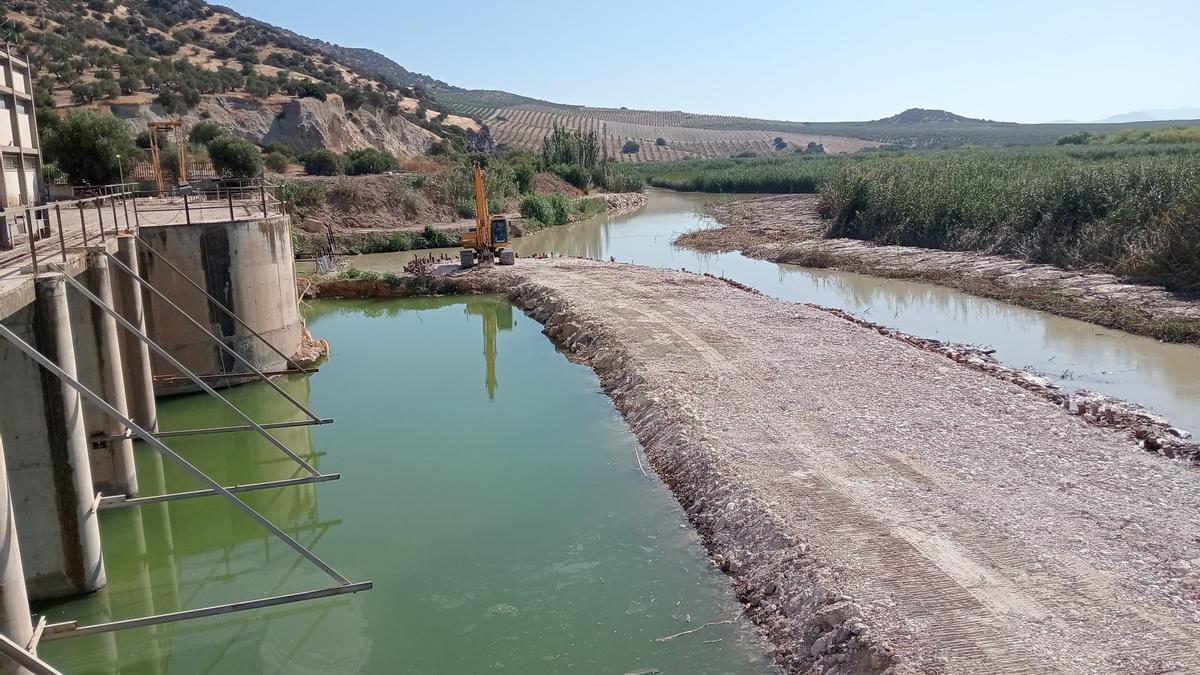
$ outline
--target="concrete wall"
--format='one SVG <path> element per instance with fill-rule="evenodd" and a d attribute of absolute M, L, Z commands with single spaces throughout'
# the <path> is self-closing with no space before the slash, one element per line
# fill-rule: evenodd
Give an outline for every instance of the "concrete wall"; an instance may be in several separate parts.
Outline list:
<path fill-rule="evenodd" d="M 269 218 L 233 222 L 141 227 L 141 238 L 286 354 L 293 355 L 300 346 L 302 321 L 297 302 L 290 224 L 286 215 Z M 210 306 L 205 297 L 149 251 L 139 252 L 142 276 L 209 330 L 262 371 L 284 370 L 288 363 L 233 320 Z M 146 314 L 149 334 L 180 361 L 198 374 L 244 373 L 248 370 L 220 348 L 161 299 L 147 293 Z M 156 383 L 156 390 L 163 395 L 197 390 L 189 383 Z M 154 355 L 153 369 L 156 376 L 179 375 L 166 361 Z"/>

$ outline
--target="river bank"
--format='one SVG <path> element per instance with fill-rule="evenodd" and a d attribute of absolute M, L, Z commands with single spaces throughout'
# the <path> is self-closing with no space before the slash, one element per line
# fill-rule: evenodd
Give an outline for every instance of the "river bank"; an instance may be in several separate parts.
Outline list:
<path fill-rule="evenodd" d="M 522 260 L 516 267 L 455 273 L 438 281 L 444 290 L 505 292 L 575 358 L 590 364 L 722 568 L 729 574 L 749 613 L 777 645 L 779 659 L 793 672 L 930 672 L 1053 672 L 1079 669 L 1137 671 L 1154 662 L 1185 669 L 1200 666 L 1187 644 L 1200 638 L 1200 557 L 1196 471 L 1145 451 L 1131 433 L 1104 413 L 1073 416 L 1044 394 L 893 335 L 820 308 L 772 299 L 710 276 L 572 259 Z"/>
<path fill-rule="evenodd" d="M 824 239 L 827 224 L 817 213 L 818 196 L 811 195 L 785 195 L 735 201 L 714 206 L 710 213 L 723 227 L 686 232 L 676 240 L 676 244 L 708 252 L 739 251 L 748 256 L 772 262 L 842 270 L 890 278 L 927 281 L 970 293 L 1170 342 L 1200 345 L 1200 300 L 1184 298 L 1159 287 L 1128 283 L 1110 274 L 1072 271 L 1001 256 L 900 246 L 886 246 L 853 239 Z"/>

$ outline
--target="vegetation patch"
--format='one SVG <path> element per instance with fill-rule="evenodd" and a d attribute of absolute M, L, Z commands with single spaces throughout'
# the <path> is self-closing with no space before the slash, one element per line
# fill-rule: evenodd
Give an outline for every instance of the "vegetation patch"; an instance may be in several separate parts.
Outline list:
<path fill-rule="evenodd" d="M 1200 291 L 1200 152 L 1125 150 L 1107 152 L 1003 151 L 948 153 L 873 159 L 845 165 L 822 189 L 821 213 L 831 221 L 827 235 L 909 246 L 1003 254 L 1071 269 L 1097 269 L 1181 291 Z"/>

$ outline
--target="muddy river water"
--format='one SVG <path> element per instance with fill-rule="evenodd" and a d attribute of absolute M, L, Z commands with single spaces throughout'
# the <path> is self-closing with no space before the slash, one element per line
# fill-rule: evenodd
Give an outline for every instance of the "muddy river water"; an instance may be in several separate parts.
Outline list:
<path fill-rule="evenodd" d="M 1183 429 L 1200 433 L 1200 348 L 1170 344 L 963 293 L 934 285 L 779 264 L 747 258 L 738 253 L 708 254 L 674 246 L 672 242 L 682 232 L 717 224 L 700 212 L 705 203 L 734 197 L 681 193 L 650 189 L 648 206 L 638 212 L 615 217 L 602 216 L 583 222 L 550 229 L 516 240 L 515 249 L 522 255 L 555 253 L 706 272 L 731 278 L 775 297 L 844 309 L 864 319 L 889 326 L 918 336 L 993 347 L 998 361 L 1016 368 L 1027 368 L 1067 388 L 1083 388 L 1122 398 L 1149 408 Z M 397 271 L 414 253 L 361 255 L 352 262 L 358 268 L 382 271 Z"/>

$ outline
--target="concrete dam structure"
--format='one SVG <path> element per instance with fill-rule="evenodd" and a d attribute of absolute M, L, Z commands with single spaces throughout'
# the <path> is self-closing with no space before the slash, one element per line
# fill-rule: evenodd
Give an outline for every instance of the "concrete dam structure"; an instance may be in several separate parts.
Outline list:
<path fill-rule="evenodd" d="M 361 590 L 371 584 L 353 584 L 235 496 L 238 491 L 313 484 L 339 477 L 321 474 L 266 429 L 326 423 L 268 377 L 289 372 L 310 372 L 294 358 L 308 340 L 296 293 L 289 220 L 261 184 L 250 191 L 208 194 L 188 191 L 182 198 L 142 197 L 126 185 L 105 196 L 21 209 L 27 223 L 45 223 L 41 229 L 11 227 L 12 209 L 2 215 L 14 248 L 0 252 L 0 639 L 0 672 L 56 672 L 36 658 L 37 641 L 111 631 Z M 199 497 L 224 497 L 333 578 L 335 586 L 310 592 L 85 626 L 73 621 L 49 625 L 30 614 L 30 603 L 91 593 L 107 585 L 99 522 L 104 510 Z M 224 487 L 169 449 L 165 439 L 237 432 L 257 432 L 308 474 L 300 477 Z M 155 396 L 204 391 L 238 414 L 243 426 L 159 432 Z M 155 461 L 175 461 L 209 488 L 166 495 L 141 495 L 134 457 L 134 440 L 143 440 L 160 454 Z M 256 422 L 215 390 L 230 385 L 263 379 L 278 393 L 286 408 L 297 407 L 309 418 L 301 422 Z M 179 224 L 162 224 L 160 215 L 179 205 Z"/>

